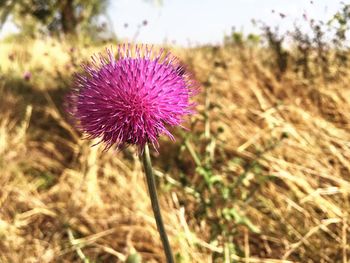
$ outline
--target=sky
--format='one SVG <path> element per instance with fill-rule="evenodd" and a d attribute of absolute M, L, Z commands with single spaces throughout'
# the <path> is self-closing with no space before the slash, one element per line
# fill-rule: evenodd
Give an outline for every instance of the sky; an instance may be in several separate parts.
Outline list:
<path fill-rule="evenodd" d="M 224 35 L 228 35 L 233 27 L 246 33 L 256 32 L 259 30 L 251 24 L 251 20 L 254 19 L 263 21 L 267 24 L 273 26 L 280 26 L 284 31 L 293 26 L 293 22 L 298 18 L 301 22 L 304 12 L 310 20 L 312 18 L 316 19 L 327 20 L 341 7 L 341 0 L 227 0 L 161 0 L 162 4 L 156 4 L 160 1 L 150 0 L 111 0 L 107 11 L 110 23 L 116 35 L 120 38 L 130 41 L 135 41 L 147 43 L 155 43 L 159 44 L 168 43 L 176 44 L 185 46 L 210 43 L 217 44 L 223 41 Z M 0 33 L 0 37 L 5 35 L 9 32 L 13 32 L 15 29 L 11 23 L 7 23 Z M 287 15 L 282 20 L 280 13 Z M 143 21 L 147 21 L 147 26 L 142 26 Z"/>

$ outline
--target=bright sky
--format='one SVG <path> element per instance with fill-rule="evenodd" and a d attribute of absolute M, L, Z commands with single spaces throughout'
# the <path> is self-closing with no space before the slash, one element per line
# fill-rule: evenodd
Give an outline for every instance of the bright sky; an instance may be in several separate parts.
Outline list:
<path fill-rule="evenodd" d="M 278 25 L 285 29 L 291 28 L 295 19 L 302 19 L 302 16 L 305 12 L 309 18 L 313 18 L 325 20 L 329 19 L 340 7 L 340 0 L 237 0 L 163 0 L 163 5 L 156 5 L 157 1 L 147 0 L 112 0 L 111 6 L 108 12 L 113 22 L 114 29 L 119 37 L 131 40 L 137 35 L 136 40 L 144 42 L 160 43 L 177 41 L 175 42 L 182 45 L 204 43 L 218 43 L 222 41 L 224 34 L 229 34 L 233 25 L 238 30 L 243 30 L 246 32 L 258 31 L 253 26 L 251 22 L 252 18 L 264 21 L 271 26 Z M 144 19 L 148 21 L 147 26 L 141 28 L 139 34 L 137 34 L 137 29 Z M 288 16 L 282 20 L 279 14 L 279 12 Z M 123 27 L 126 22 L 128 27 Z M 275 13 L 271 12 L 275 9 Z"/>
<path fill-rule="evenodd" d="M 120 38 L 126 39 L 130 41 L 134 40 L 147 43 L 162 43 L 166 42 L 184 45 L 191 45 L 209 43 L 220 43 L 223 39 L 224 35 L 230 33 L 233 25 L 238 30 L 242 30 L 247 33 L 258 31 L 251 23 L 251 19 L 261 20 L 272 26 L 278 25 L 284 29 L 291 28 L 296 19 L 301 20 L 304 13 L 310 18 L 321 19 L 324 21 L 330 18 L 340 7 L 341 0 L 228 0 L 162 0 L 162 5 L 157 5 L 155 0 L 110 0 L 110 6 L 108 9 L 108 14 L 111 20 L 116 35 Z M 14 30 L 14 26 L 8 23 L 0 33 L 1 36 Z M 281 19 L 279 13 L 285 14 L 287 18 Z M 147 26 L 140 26 L 144 20 L 147 20 Z M 274 14 L 271 10 L 275 10 Z M 124 24 L 128 24 L 127 28 Z"/>

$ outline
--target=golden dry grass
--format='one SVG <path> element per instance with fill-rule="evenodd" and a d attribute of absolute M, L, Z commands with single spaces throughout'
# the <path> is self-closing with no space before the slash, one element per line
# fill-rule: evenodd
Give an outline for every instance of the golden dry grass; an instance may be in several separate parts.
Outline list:
<path fill-rule="evenodd" d="M 253 195 L 232 200 L 232 206 L 254 224 L 259 231 L 251 231 L 244 225 L 232 223 L 237 231 L 232 242 L 242 250 L 230 255 L 232 262 L 346 262 L 350 259 L 349 232 L 350 156 L 350 92 L 347 79 L 327 84 L 318 79 L 313 84 L 295 77 L 289 70 L 281 81 L 277 81 L 271 72 L 263 66 L 260 51 L 248 52 L 228 47 L 208 48 L 178 49 L 173 50 L 194 72 L 198 80 L 203 84 L 201 94 L 197 97 L 199 114 L 191 118 L 192 137 L 185 142 L 180 132 L 176 131 L 178 141 L 174 146 L 162 137 L 159 156 L 153 157 L 159 180 L 161 205 L 174 251 L 180 253 L 182 262 L 211 262 L 214 254 L 222 255 L 218 262 L 229 262 L 227 243 L 210 242 L 210 229 L 221 222 L 210 221 L 211 214 L 207 215 L 209 220 L 198 219 L 195 211 L 196 207 L 190 193 L 194 188 L 179 188 L 181 171 L 195 185 L 203 179 L 196 174 L 195 169 L 198 156 L 205 152 L 214 161 L 213 172 L 228 184 L 242 174 L 243 165 L 231 161 L 238 158 L 247 164 L 258 159 L 263 178 L 272 175 L 274 179 L 257 186 L 255 173 L 247 171 L 237 191 L 241 194 L 249 193 Z M 78 46 L 73 52 L 70 44 L 49 40 L 37 40 L 24 43 L 0 43 L 0 90 L 1 94 L 0 113 L 0 262 L 124 262 L 129 254 L 138 250 L 145 262 L 164 262 L 160 243 L 150 207 L 140 162 L 132 147 L 122 152 L 102 152 L 101 147 L 90 147 L 94 142 L 82 141 L 79 133 L 71 126 L 63 112 L 62 99 L 70 84 L 70 76 L 80 61 L 103 47 Z M 27 70 L 32 72 L 31 81 L 25 81 L 22 74 Z M 176 186 L 168 189 L 169 182 Z"/>

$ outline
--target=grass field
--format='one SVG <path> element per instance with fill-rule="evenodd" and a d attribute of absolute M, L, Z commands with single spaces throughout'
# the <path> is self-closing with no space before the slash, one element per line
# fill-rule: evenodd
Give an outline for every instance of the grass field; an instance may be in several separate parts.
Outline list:
<path fill-rule="evenodd" d="M 208 47 L 187 49 L 177 48 L 171 49 L 194 73 L 201 86 L 201 93 L 196 97 L 198 113 L 190 118 L 185 125 L 189 130 L 172 129 L 177 142 L 161 137 L 159 154 L 153 153 L 153 161 L 157 176 L 162 209 L 173 249 L 179 262 L 348 262 L 350 258 L 349 236 L 350 180 L 350 82 L 346 76 L 326 82 L 322 77 L 315 77 L 310 81 L 301 77 L 289 67 L 281 78 L 276 78 L 269 64 L 269 53 L 262 49 L 251 49 L 234 46 Z M 82 140 L 82 136 L 71 124 L 64 110 L 64 96 L 72 85 L 72 74 L 79 69 L 79 64 L 96 52 L 104 52 L 112 43 L 96 45 L 73 44 L 48 39 L 0 43 L 0 262 L 140 262 L 137 256 L 142 256 L 143 262 L 164 262 L 162 250 L 149 201 L 141 164 L 133 147 L 120 151 L 103 152 L 103 146 L 90 147 L 94 142 Z"/>

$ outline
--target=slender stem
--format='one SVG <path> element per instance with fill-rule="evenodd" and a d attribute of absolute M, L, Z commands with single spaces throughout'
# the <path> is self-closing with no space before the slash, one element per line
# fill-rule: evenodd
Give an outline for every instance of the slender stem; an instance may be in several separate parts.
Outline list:
<path fill-rule="evenodd" d="M 142 158 L 145 172 L 147 181 L 148 188 L 150 196 L 153 211 L 157 226 L 158 230 L 163 246 L 166 258 L 167 263 L 174 263 L 172 252 L 168 239 L 163 222 L 160 210 L 157 194 L 155 182 L 153 174 L 151 160 L 148 146 L 146 143 L 143 153 Z"/>

